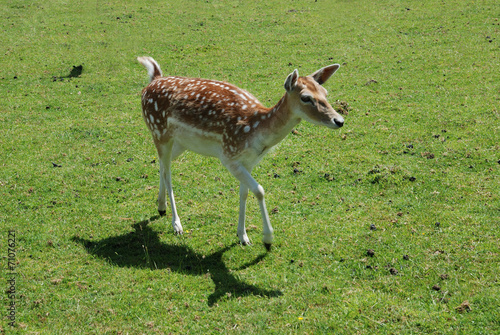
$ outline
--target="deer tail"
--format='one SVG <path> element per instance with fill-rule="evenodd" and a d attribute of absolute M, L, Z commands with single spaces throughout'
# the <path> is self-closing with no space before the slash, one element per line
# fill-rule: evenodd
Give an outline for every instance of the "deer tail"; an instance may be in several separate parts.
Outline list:
<path fill-rule="evenodd" d="M 137 60 L 144 66 L 145 66 L 148 72 L 149 78 L 150 76 L 150 81 L 152 81 L 157 78 L 162 76 L 162 72 L 159 65 L 158 64 L 153 58 L 149 57 L 138 57 Z"/>

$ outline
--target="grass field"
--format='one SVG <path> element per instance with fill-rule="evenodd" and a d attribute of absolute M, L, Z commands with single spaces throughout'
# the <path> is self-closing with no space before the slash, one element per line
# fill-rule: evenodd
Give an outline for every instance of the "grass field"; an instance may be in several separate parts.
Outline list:
<path fill-rule="evenodd" d="M 496 1 L 314 1 L 310 0 L 224 1 L 7 1 L 0 3 L 0 197 L 1 313 L 0 334 L 153 334 L 186 333 L 413 334 L 492 334 L 500 332 L 500 233 L 500 4 Z M 261 244 L 261 221 L 256 199 L 250 195 L 247 214 L 248 234 L 254 244 L 245 248 L 237 243 L 238 183 L 216 160 L 187 152 L 173 164 L 174 189 L 185 235 L 173 235 L 169 210 L 166 218 L 157 217 L 158 159 L 140 110 L 140 91 L 149 81 L 136 56 L 154 56 L 166 75 L 192 76 L 229 81 L 251 92 L 268 107 L 274 105 L 284 93 L 283 81 L 296 67 L 302 76 L 335 62 L 343 66 L 326 84 L 331 102 L 340 101 L 347 111 L 345 126 L 337 132 L 302 122 L 252 173 L 263 186 L 276 238 L 269 254 Z M 15 234 L 15 252 L 9 251 L 9 230 Z M 7 317 L 15 310 L 15 326 Z"/>

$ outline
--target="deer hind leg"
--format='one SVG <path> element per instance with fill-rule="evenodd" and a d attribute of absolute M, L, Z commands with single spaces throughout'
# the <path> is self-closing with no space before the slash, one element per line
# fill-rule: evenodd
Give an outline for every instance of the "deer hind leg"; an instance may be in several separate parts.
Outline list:
<path fill-rule="evenodd" d="M 182 151 L 179 147 L 175 146 L 172 140 L 166 143 L 157 145 L 157 149 L 160 161 L 160 183 L 158 199 L 158 211 L 162 216 L 166 214 L 166 204 L 165 193 L 167 193 L 170 201 L 172 214 L 172 224 L 175 234 L 183 234 L 183 229 L 176 208 L 171 179 L 171 163 L 172 159 L 179 155 Z"/>
<path fill-rule="evenodd" d="M 255 195 L 258 201 L 261 213 L 263 224 L 263 241 L 266 248 L 269 252 L 273 239 L 273 229 L 270 223 L 269 216 L 266 207 L 264 197 L 264 190 L 251 175 L 245 167 L 241 163 L 232 161 L 224 163 L 224 164 L 228 169 L 240 182 L 243 185 Z M 238 237 L 241 227 L 240 225 L 244 225 L 242 218 L 244 215 L 241 210 L 244 206 L 240 203 L 240 213 L 238 229 Z M 241 196 L 242 189 L 240 192 L 240 201 L 243 200 Z"/>
<path fill-rule="evenodd" d="M 240 192 L 239 190 L 240 199 L 239 218 L 238 223 L 237 234 L 239 238 L 242 245 L 246 245 L 250 244 L 246 231 L 245 224 L 246 205 L 246 201 L 248 196 L 248 187 L 246 186 L 242 183 L 240 183 Z"/>

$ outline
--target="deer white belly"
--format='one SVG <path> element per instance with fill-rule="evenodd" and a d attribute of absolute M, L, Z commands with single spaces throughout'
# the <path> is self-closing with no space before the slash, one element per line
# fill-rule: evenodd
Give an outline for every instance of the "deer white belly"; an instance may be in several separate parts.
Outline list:
<path fill-rule="evenodd" d="M 202 155 L 220 158 L 222 154 L 222 146 L 221 148 L 222 135 L 214 132 L 203 130 L 177 120 L 174 118 L 169 118 L 169 133 L 173 134 L 174 144 L 185 150 L 189 150 Z"/>

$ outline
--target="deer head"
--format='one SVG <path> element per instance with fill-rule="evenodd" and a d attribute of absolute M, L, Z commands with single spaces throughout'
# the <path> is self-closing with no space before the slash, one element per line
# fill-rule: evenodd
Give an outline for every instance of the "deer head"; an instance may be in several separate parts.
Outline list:
<path fill-rule="evenodd" d="M 325 82 L 337 71 L 340 65 L 334 64 L 323 68 L 306 77 L 299 77 L 298 70 L 295 70 L 286 78 L 284 86 L 287 92 L 287 96 L 291 110 L 298 118 L 303 119 L 313 124 L 322 125 L 334 129 L 339 128 L 343 126 L 344 120 L 342 116 L 336 112 L 326 99 L 327 91 L 322 85 Z"/>

